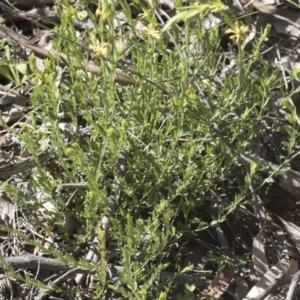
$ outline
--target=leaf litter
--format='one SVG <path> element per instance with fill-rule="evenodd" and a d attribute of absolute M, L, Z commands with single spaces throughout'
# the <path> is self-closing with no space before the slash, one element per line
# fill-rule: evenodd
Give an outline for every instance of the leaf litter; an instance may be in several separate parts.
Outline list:
<path fill-rule="evenodd" d="M 240 207 L 231 213 L 225 221 L 207 229 L 193 238 L 184 237 L 171 247 L 175 254 L 177 247 L 183 247 L 191 253 L 182 264 L 193 266 L 193 270 L 187 274 L 180 275 L 167 271 L 161 271 L 160 278 L 173 278 L 173 287 L 169 295 L 169 299 L 174 299 L 183 291 L 183 287 L 188 284 L 196 288 L 196 299 L 207 297 L 230 299 L 285 299 L 292 276 L 298 272 L 297 256 L 300 250 L 300 237 L 299 228 L 295 223 L 299 217 L 299 189 L 300 185 L 299 160 L 296 155 L 291 161 L 289 170 L 281 172 L 282 166 L 275 163 L 276 147 L 284 137 L 277 134 L 271 134 L 266 138 L 262 132 L 263 147 L 264 155 L 257 153 L 255 157 L 244 153 L 240 160 L 247 168 L 258 160 L 261 166 L 270 167 L 275 180 L 267 189 L 265 184 L 258 189 L 253 188 L 251 193 L 256 202 L 254 206 Z M 65 251 L 59 240 L 56 232 L 49 234 L 40 230 L 39 221 L 23 212 L 8 195 L 2 193 L 0 199 L 0 223 L 6 230 L 2 230 L 2 256 L 5 263 L 47 285 L 53 276 L 53 271 L 59 271 L 53 282 L 59 286 L 66 284 L 70 287 L 74 287 L 94 289 L 94 274 L 81 268 L 73 268 L 72 263 L 65 263 L 55 258 L 47 258 L 38 246 L 28 244 L 28 240 L 33 237 L 44 245 L 45 249 L 50 246 L 60 253 Z M 51 196 L 44 190 L 33 190 L 27 185 L 26 178 L 33 168 L 48 164 L 47 169 L 49 173 L 59 173 L 59 166 L 49 163 L 50 154 L 46 150 L 31 157 L 18 139 L 12 140 L 8 128 L 23 127 L 22 123 L 31 111 L 30 100 L 31 92 L 34 87 L 28 78 L 20 82 L 20 78 L 24 75 L 16 68 L 14 75 L 7 64 L 1 74 L 1 101 L 0 106 L 3 121 L 8 127 L 1 131 L 1 155 L 0 176 L 3 185 L 9 181 L 28 197 L 28 202 L 37 200 L 40 205 L 39 211 L 44 218 L 42 221 L 51 220 L 51 215 L 56 213 L 55 207 L 46 199 Z M 10 45 L 19 46 L 20 61 L 32 51 L 39 58 L 37 68 L 44 70 L 44 61 L 48 55 L 58 55 L 53 49 L 53 26 L 36 23 L 35 18 L 43 18 L 51 20 L 49 24 L 59 21 L 55 0 L 26 1 L 16 0 L 13 4 L 21 9 L 15 10 L 6 4 L 0 2 L 0 7 L 4 20 L 0 25 L 0 36 Z M 257 12 L 251 22 L 251 31 L 245 47 L 250 49 L 258 37 L 258 33 L 270 23 L 273 25 L 272 34 L 280 34 L 287 45 L 284 51 L 276 51 L 277 58 L 269 63 L 274 68 L 283 69 L 283 77 L 299 70 L 297 49 L 290 47 L 300 36 L 300 14 L 293 4 L 270 1 L 234 1 L 225 4 L 239 16 L 245 15 L 249 7 L 253 7 Z M 46 299 L 45 289 L 31 286 L 30 290 L 3 272 L 0 287 L 1 299 L 16 299 L 25 298 L 35 295 L 35 299 Z M 88 248 L 78 254 L 76 258 L 99 263 L 102 259 L 98 252 L 102 242 L 97 237 L 89 243 Z M 66 207 L 70 204 L 72 199 L 88 188 L 87 182 L 62 184 L 60 191 L 67 196 Z M 120 188 L 120 183 L 116 181 L 110 195 L 107 215 L 102 217 L 102 227 L 107 235 L 110 224 L 110 219 L 116 208 L 116 193 Z M 158 17 L 162 26 L 166 25 L 164 20 L 173 16 L 175 8 L 173 1 L 160 0 L 157 7 Z M 123 69 L 115 73 L 115 81 L 125 85 L 134 85 L 133 74 L 125 65 Z M 222 22 L 221 16 L 211 13 L 202 20 L 204 30 L 209 30 Z M 215 80 L 220 83 L 225 80 L 228 72 L 235 67 L 235 62 L 230 56 L 226 64 L 220 63 L 220 76 Z M 210 251 L 217 257 L 224 255 L 227 259 L 225 266 L 219 267 L 202 259 Z M 131 153 L 120 152 L 116 164 L 119 178 L 124 176 L 126 169 L 126 159 Z M 71 215 L 65 213 L 65 231 L 70 232 L 75 229 L 79 235 L 83 231 Z M 202 63 L 201 50 L 192 44 L 190 51 L 192 55 L 189 59 L 190 66 Z M 129 21 L 120 8 L 115 17 L 114 25 L 116 29 L 126 27 Z M 67 134 L 74 134 L 76 128 L 63 116 L 58 126 Z M 137 18 L 141 11 L 132 9 L 132 13 L 135 18 L 138 38 L 143 39 L 147 36 L 139 33 L 138 24 L 144 31 L 149 29 Z M 124 268 L 110 263 L 107 271 L 111 282 Z M 222 197 L 216 191 L 210 190 L 206 195 L 208 202 L 222 204 Z M 79 35 L 93 24 L 88 20 L 74 20 Z M 61 85 L 67 58 L 60 53 L 61 65 L 57 76 L 57 85 Z M 298 111 L 300 106 L 299 92 L 295 92 L 289 99 L 291 105 Z M 274 38 L 271 34 L 266 44 L 271 44 L 266 53 L 279 45 L 278 35 Z M 236 253 L 251 257 L 243 267 L 236 260 Z M 277 115 L 269 116 L 272 121 L 284 122 L 284 112 L 278 110 Z M 92 61 L 87 61 L 87 68 L 92 73 L 98 73 L 99 67 Z M 202 218 L 212 221 L 217 219 L 209 209 L 206 214 L 201 214 Z M 119 38 L 120 46 L 125 54 L 129 49 L 125 39 Z M 210 279 L 201 280 L 197 274 L 202 272 L 211 274 Z M 226 45 L 228 51 L 234 53 L 233 42 Z M 113 262 L 113 253 L 107 253 L 107 262 Z M 292 82 L 295 90 L 300 84 L 296 77 Z M 270 97 L 282 97 L 275 91 L 270 91 Z M 47 124 L 40 123 L 40 130 L 47 131 Z M 40 40 L 38 45 L 31 41 L 33 36 Z M 295 287 L 295 296 L 300 295 L 299 287 Z M 27 26 L 29 30 L 22 30 L 22 22 Z M 149 236 L 145 235 L 143 243 L 147 244 Z M 15 230 L 19 230 L 23 235 L 14 235 Z M 134 63 L 128 54 L 127 63 Z M 138 252 L 135 256 L 138 261 L 142 252 Z M 89 128 L 83 128 L 82 132 L 87 133 Z M 175 49 L 177 44 L 170 38 Z M 181 23 L 179 27 L 183 35 L 183 28 Z M 252 77 L 258 76 L 254 69 Z M 80 8 L 80 4 L 74 3 L 75 7 Z M 264 180 L 270 179 L 266 173 Z M 34 24 L 37 30 L 31 30 Z M 195 41 L 195 37 L 191 36 L 191 41 Z"/>

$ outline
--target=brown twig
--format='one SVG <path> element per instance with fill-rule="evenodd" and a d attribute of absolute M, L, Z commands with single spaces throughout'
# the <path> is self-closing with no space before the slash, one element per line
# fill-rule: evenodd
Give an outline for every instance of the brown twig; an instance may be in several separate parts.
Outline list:
<path fill-rule="evenodd" d="M 0 37 L 2 38 L 6 38 L 19 44 L 33 51 L 37 56 L 41 58 L 45 58 L 49 56 L 50 55 L 54 56 L 59 57 L 63 60 L 67 60 L 67 56 L 62 53 L 58 53 L 58 52 L 53 50 L 49 51 L 45 49 L 35 45 L 30 42 L 26 37 L 21 35 L 10 29 L 0 24 Z M 120 71 L 116 71 L 115 75 L 115 79 L 117 83 L 118 82 L 122 84 L 129 85 L 134 84 L 129 75 Z M 87 64 L 87 68 L 89 72 L 93 73 L 97 73 L 101 70 L 100 69 L 94 62 L 88 60 Z"/>
<path fill-rule="evenodd" d="M 30 169 L 35 167 L 36 165 L 33 158 L 29 157 L 18 163 L 9 163 L 5 165 L 0 167 L 0 179 L 3 180 L 8 178 L 11 176 L 21 172 L 24 172 Z M 45 161 L 49 158 L 49 154 L 47 151 L 40 153 L 37 156 L 37 157 L 40 163 L 44 162 Z"/>
<path fill-rule="evenodd" d="M 22 252 L 20 257 L 5 257 L 4 260 L 7 263 L 15 269 L 45 269 L 53 271 L 68 271 L 72 268 L 71 267 L 68 263 L 61 262 L 55 259 L 48 258 L 36 256 L 25 251 L 23 252 Z"/>
<path fill-rule="evenodd" d="M 87 182 L 81 182 L 77 183 L 66 183 L 58 185 L 57 189 L 56 187 L 56 192 L 60 193 L 65 190 L 70 190 L 83 189 L 87 189 Z"/>
<path fill-rule="evenodd" d="M 35 270 L 39 268 L 41 270 L 47 270 L 59 272 L 67 272 L 55 280 L 54 279 L 54 283 L 58 283 L 75 276 L 75 271 L 79 272 L 83 274 L 93 274 L 96 272 L 93 270 L 85 270 L 78 267 L 74 267 L 67 263 L 51 258 L 40 257 L 29 253 L 25 251 L 22 252 L 20 257 L 5 257 L 4 260 L 8 264 L 15 269 L 28 269 Z M 197 275 L 193 274 L 191 275 L 183 274 L 175 275 L 175 273 L 165 271 L 161 271 L 161 280 L 166 280 L 174 277 L 173 284 L 178 284 L 182 285 L 187 284 L 192 284 L 199 288 L 203 288 L 208 284 L 207 280 L 202 279 Z M 122 273 L 124 269 L 122 266 L 108 265 L 107 268 L 108 274 L 111 274 L 111 278 L 116 277 L 118 273 Z"/>

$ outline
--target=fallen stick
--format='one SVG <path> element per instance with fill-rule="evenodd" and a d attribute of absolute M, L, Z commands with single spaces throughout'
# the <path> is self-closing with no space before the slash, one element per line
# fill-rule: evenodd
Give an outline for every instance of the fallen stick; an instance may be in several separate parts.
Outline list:
<path fill-rule="evenodd" d="M 67 58 L 65 54 L 61 53 L 59 53 L 55 50 L 49 51 L 45 49 L 31 43 L 30 42 L 26 37 L 0 24 L 0 37 L 2 38 L 6 38 L 19 44 L 31 50 L 39 57 L 44 59 L 50 55 L 54 56 L 58 56 L 62 59 L 67 60 Z M 115 81 L 122 84 L 126 85 L 130 85 L 134 84 L 129 75 L 125 73 L 120 71 L 116 71 L 115 76 Z M 87 70 L 92 73 L 97 73 L 101 70 L 100 69 L 94 62 L 88 60 L 87 65 Z"/>
<path fill-rule="evenodd" d="M 40 257 L 29 253 L 23 250 L 20 257 L 4 257 L 3 260 L 15 269 L 36 270 L 47 270 L 59 272 L 69 272 L 66 277 L 68 279 L 75 276 L 79 273 L 86 274 L 95 274 L 96 270 L 89 270 L 81 269 L 65 262 L 62 262 L 56 259 L 50 258 Z M 208 285 L 208 281 L 200 278 L 200 275 L 196 274 L 189 275 L 187 274 L 180 274 L 176 276 L 173 272 L 162 271 L 160 275 L 160 281 L 164 281 L 174 277 L 173 284 L 178 284 L 182 285 L 187 284 L 192 284 L 199 288 L 203 288 Z M 124 268 L 120 266 L 107 265 L 108 274 L 111 274 L 111 278 L 115 278 L 118 274 L 123 272 Z M 76 273 L 72 273 L 72 270 L 77 271 Z M 59 282 L 63 281 L 61 277 L 60 278 Z"/>
<path fill-rule="evenodd" d="M 8 178 L 11 176 L 21 172 L 24 172 L 35 167 L 36 167 L 36 163 L 32 157 L 28 157 L 23 160 L 23 161 L 15 163 L 11 162 L 7 164 L 0 167 L 0 180 L 3 180 Z M 37 157 L 40 163 L 45 162 L 50 157 L 49 152 L 45 151 L 38 154 L 37 153 Z"/>

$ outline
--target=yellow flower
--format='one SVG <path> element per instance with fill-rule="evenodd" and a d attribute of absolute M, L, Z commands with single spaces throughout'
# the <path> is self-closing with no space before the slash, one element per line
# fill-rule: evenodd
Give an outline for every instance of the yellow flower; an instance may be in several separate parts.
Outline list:
<path fill-rule="evenodd" d="M 149 24 L 147 28 L 146 26 L 145 28 L 141 30 L 141 34 L 144 38 L 149 37 L 151 37 L 158 40 L 159 39 L 161 38 L 161 35 L 159 31 L 155 30 L 155 26 L 154 26 L 151 24 Z"/>
<path fill-rule="evenodd" d="M 33 77 L 32 81 L 33 81 L 35 85 L 40 86 L 42 85 L 42 81 L 41 76 L 39 73 L 34 77 Z"/>
<path fill-rule="evenodd" d="M 89 48 L 95 52 L 96 57 L 99 57 L 106 56 L 106 55 L 108 51 L 108 43 L 100 42 L 97 40 L 94 44 L 89 46 Z"/>
<path fill-rule="evenodd" d="M 107 11 L 103 10 L 97 9 L 95 13 L 96 16 L 99 16 L 103 19 L 101 20 L 105 20 L 107 19 L 109 15 Z"/>
<path fill-rule="evenodd" d="M 145 19 L 150 16 L 150 10 L 144 10 L 143 8 L 143 13 L 139 14 L 138 16 L 138 20 Z"/>
<path fill-rule="evenodd" d="M 246 32 L 247 33 L 249 30 L 249 26 L 247 26 L 241 25 L 241 27 L 237 21 L 236 21 L 233 28 L 230 28 L 225 31 L 225 33 L 231 34 L 230 39 L 236 40 L 235 41 L 238 45 L 243 38 Z"/>
<path fill-rule="evenodd" d="M 77 12 L 77 18 L 81 21 L 85 20 L 88 16 L 88 12 L 86 11 L 79 11 L 81 12 Z"/>

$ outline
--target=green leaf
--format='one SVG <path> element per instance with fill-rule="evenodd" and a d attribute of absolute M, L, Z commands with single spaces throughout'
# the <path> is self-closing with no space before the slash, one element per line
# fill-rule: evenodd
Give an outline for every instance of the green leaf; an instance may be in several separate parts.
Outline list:
<path fill-rule="evenodd" d="M 26 75 L 27 73 L 27 63 L 18 63 L 20 64 L 16 64 L 15 67 L 18 71 L 19 72 L 23 75 Z"/>
<path fill-rule="evenodd" d="M 10 81 L 14 81 L 14 79 L 11 74 L 9 67 L 8 67 L 4 65 L 0 65 L 0 75 L 1 75 L 7 79 L 12 80 Z"/>
<path fill-rule="evenodd" d="M 182 12 L 171 18 L 166 24 L 162 30 L 164 32 L 168 30 L 175 24 L 181 21 L 186 21 L 198 15 L 199 15 L 200 12 L 196 9 L 192 9 L 185 12 Z"/>

